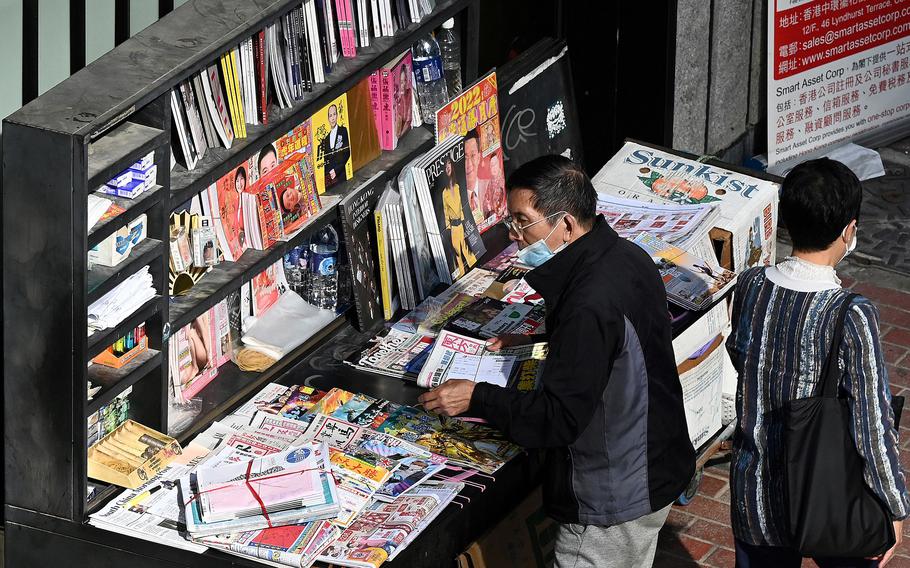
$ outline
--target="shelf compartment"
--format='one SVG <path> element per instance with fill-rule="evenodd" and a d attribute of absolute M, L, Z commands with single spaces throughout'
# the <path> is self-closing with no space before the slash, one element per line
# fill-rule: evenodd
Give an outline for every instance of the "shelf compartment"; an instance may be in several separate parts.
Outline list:
<path fill-rule="evenodd" d="M 156 295 L 116 326 L 105 330 L 99 331 L 88 337 L 86 363 L 126 334 L 143 323 L 148 322 L 152 316 L 159 312 L 162 304 L 162 299 L 161 295 Z M 149 336 L 153 336 L 153 330 L 147 329 Z"/>
<path fill-rule="evenodd" d="M 160 129 L 127 121 L 119 125 L 95 141 L 90 143 L 88 149 L 88 191 L 93 191 L 104 184 L 157 147 L 167 143 L 170 134 Z"/>
<path fill-rule="evenodd" d="M 427 35 L 464 7 L 454 0 L 439 1 L 435 10 L 418 24 L 412 24 L 400 30 L 392 37 L 371 38 L 371 46 L 357 49 L 356 58 L 340 58 L 325 83 L 314 85 L 314 91 L 305 94 L 305 99 L 286 109 L 270 108 L 268 125 L 247 125 L 247 137 L 243 139 L 235 138 L 230 149 L 221 147 L 207 149 L 204 157 L 192 171 L 178 164 L 171 173 L 172 209 L 178 207 L 259 151 L 267 143 L 272 142 L 314 114 L 337 97 L 350 90 L 373 71 L 388 63 L 403 52 L 419 38 Z"/>
<path fill-rule="evenodd" d="M 129 199 L 103 194 L 98 196 L 109 199 L 126 210 L 117 216 L 97 224 L 89 231 L 87 246 L 90 249 L 101 242 L 119 229 L 149 210 L 154 206 L 162 201 L 165 193 L 160 185 L 156 185 L 133 199 Z"/>
<path fill-rule="evenodd" d="M 125 489 L 120 487 L 108 484 L 92 479 L 87 478 L 87 482 L 97 486 L 95 496 L 87 501 L 85 512 L 86 516 L 96 512 L 102 508 L 109 500 Z"/>
<path fill-rule="evenodd" d="M 197 395 L 202 399 L 202 411 L 189 428 L 175 437 L 183 445 L 233 408 L 248 399 L 262 388 L 267 383 L 276 381 L 282 375 L 297 364 L 328 336 L 341 326 L 346 321 L 346 310 L 336 315 L 335 319 L 322 328 L 300 346 L 263 372 L 241 371 L 232 361 L 220 367 L 218 376 Z"/>
<path fill-rule="evenodd" d="M 328 196 L 327 204 L 318 215 L 308 220 L 304 226 L 287 241 L 281 241 L 264 251 L 250 249 L 245 252 L 237 262 L 223 262 L 204 275 L 185 295 L 172 297 L 169 306 L 170 321 L 172 333 L 180 329 L 218 303 L 233 291 L 239 289 L 243 283 L 249 280 L 282 258 L 288 250 L 305 242 L 312 234 L 337 218 L 337 197 Z"/>
<path fill-rule="evenodd" d="M 157 369 L 161 369 L 162 357 L 159 351 L 149 348 L 127 364 L 119 369 L 108 367 L 95 363 L 88 370 L 88 378 L 93 384 L 102 386 L 102 390 L 86 403 L 86 416 L 89 416 L 100 409 L 100 407 L 110 402 L 118 395 L 144 378 Z"/>
<path fill-rule="evenodd" d="M 87 304 L 90 305 L 119 284 L 146 265 L 151 265 L 154 260 L 162 255 L 164 251 L 162 242 L 148 237 L 133 247 L 128 257 L 115 267 L 96 265 L 86 273 Z"/>

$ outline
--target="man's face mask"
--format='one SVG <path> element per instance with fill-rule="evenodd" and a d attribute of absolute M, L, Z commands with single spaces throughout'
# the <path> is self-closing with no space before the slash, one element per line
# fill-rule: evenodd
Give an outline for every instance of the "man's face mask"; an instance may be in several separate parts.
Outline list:
<path fill-rule="evenodd" d="M 554 251 L 549 248 L 547 241 L 559 226 L 558 222 L 545 237 L 526 247 L 518 251 L 517 258 L 523 264 L 533 268 L 539 267 L 555 255 L 566 247 L 567 243 L 564 243 Z M 561 212 L 563 216 L 567 213 Z"/>

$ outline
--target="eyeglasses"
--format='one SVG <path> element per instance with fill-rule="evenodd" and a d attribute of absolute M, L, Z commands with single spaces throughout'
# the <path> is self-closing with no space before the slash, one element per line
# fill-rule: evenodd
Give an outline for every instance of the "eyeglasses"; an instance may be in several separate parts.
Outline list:
<path fill-rule="evenodd" d="M 565 211 L 559 211 L 535 221 L 522 226 L 517 223 L 511 215 L 504 218 L 502 222 L 510 232 L 512 232 L 517 235 L 521 235 L 523 231 L 550 218 L 560 214 L 564 215 L 569 214 Z"/>

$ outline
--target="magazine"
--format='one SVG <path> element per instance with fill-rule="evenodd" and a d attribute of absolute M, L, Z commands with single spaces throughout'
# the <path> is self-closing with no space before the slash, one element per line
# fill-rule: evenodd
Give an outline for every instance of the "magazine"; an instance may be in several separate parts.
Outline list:
<path fill-rule="evenodd" d="M 346 94 L 342 95 L 312 116 L 313 145 L 315 149 L 315 169 L 316 186 L 320 195 L 330 188 L 353 177 L 353 167 L 351 159 L 351 141 L 348 129 L 347 99 Z"/>
<path fill-rule="evenodd" d="M 670 245 L 658 238 L 647 233 L 641 233 L 633 241 L 651 256 L 658 268 L 667 291 L 668 299 L 684 308 L 697 311 L 703 309 L 734 286 L 736 281 L 736 273 L 717 267 L 677 247 Z"/>
<path fill-rule="evenodd" d="M 308 568 L 316 558 L 342 531 L 326 519 L 307 523 L 283 526 L 243 532 L 198 538 L 197 542 L 229 552 L 296 568 Z"/>
<path fill-rule="evenodd" d="M 465 188 L 468 203 L 473 219 L 481 233 L 504 219 L 507 214 L 505 179 L 503 161 L 496 71 L 492 71 L 473 85 L 468 87 L 445 106 L 436 111 L 436 139 L 437 145 L 453 137 L 464 137 L 465 171 Z"/>
<path fill-rule="evenodd" d="M 388 419 L 377 428 L 379 431 L 418 445 L 433 453 L 444 457 L 450 462 L 490 474 L 499 469 L 502 465 L 520 452 L 520 448 L 507 440 L 501 432 L 475 423 L 465 422 L 436 414 L 427 413 L 412 407 L 403 406 L 391 414 Z"/>
<path fill-rule="evenodd" d="M 473 267 L 486 250 L 471 209 L 466 186 L 466 140 L 456 135 L 440 144 L 418 161 L 413 169 L 419 202 L 438 273 L 443 283 L 450 284 L 456 281 Z"/>
<path fill-rule="evenodd" d="M 439 499 L 432 495 L 401 496 L 395 503 L 377 503 L 369 508 L 318 557 L 320 561 L 344 566 L 376 568 L 391 557 L 397 548 L 404 544 L 410 535 L 417 532 L 423 523 L 440 504 Z"/>

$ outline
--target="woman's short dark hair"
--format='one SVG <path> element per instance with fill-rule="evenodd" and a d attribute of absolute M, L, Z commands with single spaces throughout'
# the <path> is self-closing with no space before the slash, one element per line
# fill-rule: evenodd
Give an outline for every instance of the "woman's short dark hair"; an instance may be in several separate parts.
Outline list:
<path fill-rule="evenodd" d="M 806 252 L 815 252 L 827 249 L 841 234 L 844 228 L 853 220 L 859 218 L 862 196 L 862 187 L 859 180 L 851 170 L 841 163 L 826 157 L 802 162 L 788 173 L 781 187 L 780 196 L 780 215 L 791 237 L 794 250 Z"/>
<path fill-rule="evenodd" d="M 590 179 L 582 167 L 566 157 L 558 155 L 545 155 L 525 163 L 509 176 L 507 186 L 508 192 L 517 189 L 527 189 L 533 193 L 532 206 L 545 216 L 551 215 L 561 211 L 566 211 L 578 220 L 584 226 L 591 226 L 596 215 L 596 192 Z"/>

